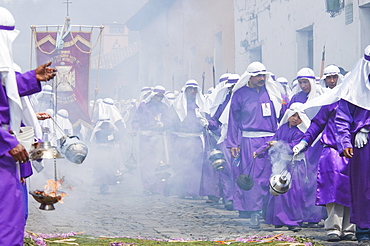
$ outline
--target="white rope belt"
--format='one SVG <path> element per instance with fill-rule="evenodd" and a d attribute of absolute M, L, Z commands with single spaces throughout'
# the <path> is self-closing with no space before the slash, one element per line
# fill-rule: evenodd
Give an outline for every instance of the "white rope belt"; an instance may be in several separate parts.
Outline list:
<path fill-rule="evenodd" d="M 242 137 L 252 138 L 265 137 L 273 136 L 275 134 L 271 132 L 259 131 L 242 131 Z"/>

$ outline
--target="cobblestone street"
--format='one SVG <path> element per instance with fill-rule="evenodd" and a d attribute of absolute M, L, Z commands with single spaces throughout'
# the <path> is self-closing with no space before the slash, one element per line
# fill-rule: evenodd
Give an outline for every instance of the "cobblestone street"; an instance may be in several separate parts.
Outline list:
<path fill-rule="evenodd" d="M 164 197 L 160 195 L 143 195 L 136 173 L 125 175 L 121 183 L 110 187 L 109 194 L 104 195 L 100 194 L 98 187 L 94 187 L 88 179 L 81 179 L 73 190 L 63 189 L 67 194 L 63 201 L 55 204 L 55 210 L 47 211 L 38 209 L 40 204 L 29 195 L 29 217 L 26 230 L 38 233 L 55 233 L 82 232 L 86 235 L 99 236 L 121 236 L 166 239 L 184 238 L 182 239 L 225 240 L 254 235 L 274 235 L 282 233 L 286 235 L 310 237 L 325 245 L 356 245 L 358 242 L 351 242 L 329 243 L 325 241 L 326 235 L 323 228 L 315 229 L 303 228 L 300 232 L 294 233 L 285 227 L 278 229 L 263 223 L 260 230 L 253 230 L 248 227 L 248 219 L 238 218 L 238 212 L 225 210 L 222 203 L 211 205 L 207 204 L 205 199 L 201 200 L 180 199 L 176 197 Z M 31 180 L 31 187 L 34 182 Z M 35 178 L 39 178 L 36 173 Z"/>

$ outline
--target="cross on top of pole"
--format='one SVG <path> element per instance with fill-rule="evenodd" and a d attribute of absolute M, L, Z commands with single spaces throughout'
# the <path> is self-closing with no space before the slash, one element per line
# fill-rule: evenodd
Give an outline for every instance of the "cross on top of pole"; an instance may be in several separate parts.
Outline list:
<path fill-rule="evenodd" d="M 72 3 L 70 0 L 67 0 L 62 3 L 65 3 L 67 4 L 67 16 L 69 16 L 69 4 Z"/>

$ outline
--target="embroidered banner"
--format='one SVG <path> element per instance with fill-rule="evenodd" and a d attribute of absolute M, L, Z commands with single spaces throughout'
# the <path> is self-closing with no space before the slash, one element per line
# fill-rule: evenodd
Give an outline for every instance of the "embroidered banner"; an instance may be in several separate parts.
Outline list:
<path fill-rule="evenodd" d="M 37 62 L 38 66 L 52 60 L 52 67 L 55 67 L 58 71 L 56 76 L 53 81 L 53 86 L 57 101 L 57 110 L 61 109 L 65 109 L 68 111 L 70 121 L 76 126 L 81 120 L 87 123 L 91 123 L 90 119 L 88 107 L 89 77 L 89 66 L 91 49 L 91 32 L 75 32 L 71 31 L 63 40 L 63 49 L 56 49 L 57 32 L 41 31 L 35 31 L 34 34 Z"/>

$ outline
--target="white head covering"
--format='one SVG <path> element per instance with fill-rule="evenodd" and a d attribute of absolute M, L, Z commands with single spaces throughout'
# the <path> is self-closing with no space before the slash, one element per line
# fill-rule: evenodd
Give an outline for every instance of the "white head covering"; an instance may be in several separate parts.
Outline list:
<path fill-rule="evenodd" d="M 123 118 L 117 107 L 114 104 L 114 100 L 111 98 L 104 98 L 101 104 L 101 111 L 99 111 L 99 119 L 101 115 L 108 115 L 110 119 L 112 124 L 116 124 L 115 123 L 120 120 L 123 122 Z"/>
<path fill-rule="evenodd" d="M 233 93 L 239 89 L 244 86 L 248 86 L 248 83 L 251 76 L 256 76 L 262 74 L 266 75 L 265 81 L 266 81 L 265 85 L 271 101 L 273 102 L 276 114 L 276 117 L 279 117 L 280 111 L 282 107 L 283 99 L 282 97 L 278 86 L 274 80 L 270 79 L 270 75 L 271 73 L 266 71 L 266 68 L 262 63 L 258 62 L 252 62 L 247 68 L 246 72 L 242 75 L 238 81 L 233 89 Z"/>
<path fill-rule="evenodd" d="M 323 89 L 320 87 L 316 85 L 316 78 L 313 70 L 307 67 L 300 69 L 297 74 L 296 80 L 298 81 L 300 79 L 307 79 L 309 82 L 311 86 L 311 89 L 309 93 L 308 92 L 308 97 L 307 101 L 309 101 L 318 96 L 324 93 Z M 301 90 L 298 84 L 297 86 L 298 92 L 295 93 L 295 94 L 301 91 Z"/>
<path fill-rule="evenodd" d="M 118 131 L 118 130 L 114 124 L 112 124 L 112 122 L 109 116 L 110 115 L 102 114 L 99 117 L 98 121 L 97 121 L 93 130 L 90 138 L 90 142 L 94 142 L 96 139 L 96 132 L 98 132 L 99 131 L 102 124 L 106 122 L 107 123 L 109 124 L 112 129 L 116 132 Z"/>
<path fill-rule="evenodd" d="M 365 48 L 363 57 L 358 60 L 354 67 L 344 78 L 342 84 L 338 85 L 334 88 L 328 92 L 321 96 L 316 98 L 313 102 L 308 102 L 302 107 L 306 110 L 307 109 L 319 107 L 326 105 L 329 105 L 336 102 L 342 98 L 343 99 L 357 106 L 365 109 L 370 111 L 370 82 L 369 78 L 370 72 L 370 45 Z"/>
<path fill-rule="evenodd" d="M 142 101 L 145 103 L 146 103 L 150 102 L 152 98 L 156 95 L 161 93 L 161 94 L 165 95 L 165 94 L 166 92 L 164 87 L 160 85 L 156 85 L 158 86 L 155 86 L 150 94 L 147 98 Z M 162 100 L 162 102 L 166 104 L 168 107 L 171 106 L 171 103 L 166 96 L 164 96 Z"/>
<path fill-rule="evenodd" d="M 324 72 L 323 76 L 320 80 L 320 85 L 324 88 L 330 88 L 328 87 L 327 87 L 325 79 L 326 79 L 326 77 L 334 75 L 338 75 L 338 78 L 337 85 L 341 84 L 343 80 L 343 76 L 340 72 L 340 69 L 335 65 L 328 65 L 324 70 Z"/>
<path fill-rule="evenodd" d="M 186 82 L 184 87 L 183 87 L 181 92 L 179 96 L 174 100 L 173 105 L 174 108 L 177 114 L 181 121 L 183 121 L 187 115 L 187 104 L 186 91 L 185 93 L 186 88 L 191 87 L 195 87 L 198 89 L 195 100 L 196 104 L 199 108 L 199 112 L 209 113 L 209 108 L 198 84 L 195 80 L 191 79 Z"/>
<path fill-rule="evenodd" d="M 165 96 L 169 102 L 170 103 L 170 107 L 173 103 L 173 102 L 176 98 L 173 92 L 169 92 L 165 94 Z"/>
<path fill-rule="evenodd" d="M 302 123 L 296 126 L 303 132 L 304 134 L 310 125 L 310 120 L 303 110 L 302 109 L 303 104 L 298 102 L 295 103 L 291 104 L 289 109 L 287 109 L 280 123 L 280 126 L 286 123 L 287 123 L 289 118 L 296 113 L 298 113 L 300 118 L 302 121 Z"/>
<path fill-rule="evenodd" d="M 224 102 L 229 92 L 229 88 L 234 85 L 236 84 L 240 77 L 238 74 L 230 74 L 228 78 L 224 83 L 225 83 L 224 87 L 219 90 L 215 96 L 214 100 L 210 108 L 210 114 L 212 118 L 216 112 L 218 107 Z"/>
<path fill-rule="evenodd" d="M 345 100 L 357 106 L 365 109 L 370 111 L 370 76 L 369 78 L 370 72 L 370 45 L 365 48 L 364 55 L 356 64 L 354 68 L 352 69 L 350 73 L 345 79 L 341 88 L 340 97 Z"/>
<path fill-rule="evenodd" d="M 288 78 L 282 77 L 280 77 L 276 79 L 276 82 L 280 83 L 282 86 L 284 90 L 285 95 L 290 98 L 292 95 L 292 91 L 290 87 L 289 88 L 289 83 L 287 79 Z"/>
<path fill-rule="evenodd" d="M 47 85 L 42 86 L 42 91 L 39 92 L 36 97 L 37 99 L 38 104 L 35 107 L 37 111 L 42 111 L 48 108 L 53 108 L 56 101 L 55 94 L 51 85 L 45 84 Z"/>
<path fill-rule="evenodd" d="M 140 95 L 137 101 L 136 102 L 136 106 L 138 107 L 142 101 L 146 98 L 146 96 L 150 95 L 151 91 L 152 93 L 153 88 L 148 86 L 144 86 L 144 88 L 143 86 L 140 92 Z"/>
<path fill-rule="evenodd" d="M 68 117 L 69 117 L 69 114 L 67 110 L 65 109 L 62 109 L 58 110 L 56 117 L 55 115 L 55 119 L 57 126 L 56 133 L 57 139 L 59 139 L 65 135 L 72 135 L 73 133 L 73 127 Z M 63 133 L 62 131 L 63 129 Z"/>
<path fill-rule="evenodd" d="M 6 92 L 8 99 L 10 115 L 10 124 L 11 128 L 15 134 L 18 134 L 21 122 L 22 106 L 18 91 L 15 74 L 13 66 L 13 61 L 12 46 L 13 42 L 19 33 L 19 31 L 15 29 L 15 21 L 11 13 L 6 9 L 0 6 L 0 71 L 2 79 L 2 83 L 6 88 Z"/>

